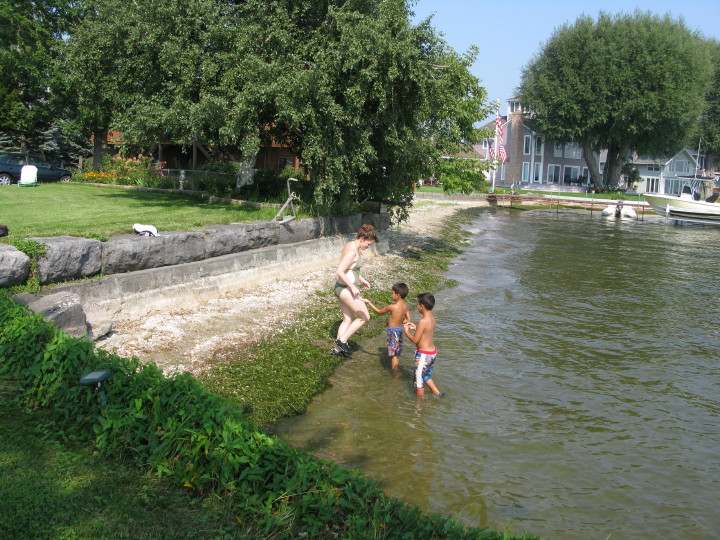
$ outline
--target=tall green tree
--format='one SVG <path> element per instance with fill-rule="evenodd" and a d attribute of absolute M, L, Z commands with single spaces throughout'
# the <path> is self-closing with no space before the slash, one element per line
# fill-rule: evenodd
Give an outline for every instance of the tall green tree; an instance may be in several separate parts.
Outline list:
<path fill-rule="evenodd" d="M 636 11 L 633 15 L 625 14 L 614 16 L 601 13 L 596 21 L 586 16 L 558 29 L 523 70 L 519 94 L 524 105 L 529 106 L 540 132 L 559 142 L 575 142 L 581 144 L 593 181 L 597 187 L 615 186 L 631 151 L 643 154 L 662 155 L 679 150 L 702 109 L 708 86 L 711 62 L 702 37 L 686 27 L 683 21 Z M 603 149 L 607 150 L 607 158 L 602 175 L 595 155 Z"/>
<path fill-rule="evenodd" d="M 127 144 L 148 148 L 160 139 L 186 143 L 196 138 L 219 148 L 237 148 L 244 158 L 256 154 L 262 142 L 277 141 L 291 146 L 301 158 L 315 186 L 315 203 L 324 209 L 345 207 L 368 198 L 410 199 L 414 181 L 428 171 L 439 156 L 457 148 L 457 142 L 475 138 L 474 123 L 486 116 L 485 91 L 468 71 L 476 53 L 456 54 L 436 33 L 428 20 L 413 27 L 407 0 L 246 0 L 242 2 L 139 0 L 130 4 L 116 0 L 97 0 L 95 12 L 70 34 L 68 57 L 76 85 L 86 78 L 88 86 L 77 91 L 88 110 L 111 113 L 110 125 L 119 127 Z"/>
<path fill-rule="evenodd" d="M 57 46 L 65 32 L 81 16 L 82 10 L 80 3 L 70 0 L 8 0 L 0 4 L 0 129 L 9 145 L 23 150 L 30 149 L 37 150 L 41 145 L 44 135 L 53 130 L 62 139 L 65 135 L 58 130 L 63 121 L 63 103 L 57 85 L 58 80 L 55 65 Z"/>
<path fill-rule="evenodd" d="M 203 70 L 214 55 L 215 38 L 211 33 L 221 24 L 231 22 L 220 18 L 218 12 L 221 3 L 211 0 L 190 0 L 183 2 L 167 0 L 127 2 L 123 0 L 96 0 L 81 22 L 71 30 L 63 52 L 63 69 L 68 85 L 75 90 L 77 114 L 76 123 L 89 134 L 94 134 L 94 166 L 98 167 L 103 156 L 106 133 L 113 128 L 121 129 L 124 142 L 133 150 L 148 150 L 160 141 L 174 140 L 181 143 L 191 141 L 201 130 L 192 120 L 198 118 L 197 112 L 202 85 L 213 85 L 218 81 Z"/>
<path fill-rule="evenodd" d="M 705 104 L 698 123 L 698 129 L 691 132 L 691 137 L 688 143 L 692 148 L 701 141 L 701 149 L 706 155 L 706 170 L 713 171 L 717 156 L 720 155 L 720 43 L 715 40 L 709 40 L 708 45 L 712 61 L 713 70 L 712 81 L 705 97 Z"/>

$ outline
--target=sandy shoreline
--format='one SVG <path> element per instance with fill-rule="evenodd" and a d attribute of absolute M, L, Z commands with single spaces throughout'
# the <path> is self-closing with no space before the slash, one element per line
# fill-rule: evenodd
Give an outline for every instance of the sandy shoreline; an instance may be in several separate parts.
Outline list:
<path fill-rule="evenodd" d="M 143 361 L 153 361 L 167 374 L 178 372 L 189 372 L 199 375 L 228 358 L 237 358 L 243 349 L 257 343 L 266 336 L 296 322 L 296 316 L 313 298 L 315 292 L 329 289 L 335 281 L 334 266 L 326 266 L 308 273 L 299 279 L 279 280 L 271 284 L 241 291 L 208 301 L 194 308 L 150 313 L 142 319 L 118 323 L 109 337 L 96 343 L 98 347 L 125 357 L 136 356 Z M 443 219 L 472 204 L 442 203 L 423 201 L 412 207 L 408 220 L 384 233 L 388 240 L 389 250 L 386 255 L 373 257 L 366 261 L 363 274 L 376 289 L 385 286 L 400 251 L 411 246 L 420 247 L 440 229 Z"/>

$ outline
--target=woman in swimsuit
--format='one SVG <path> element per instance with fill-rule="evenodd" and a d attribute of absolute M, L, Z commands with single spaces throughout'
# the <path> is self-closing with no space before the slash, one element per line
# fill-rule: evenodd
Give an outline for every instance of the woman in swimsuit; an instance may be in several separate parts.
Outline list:
<path fill-rule="evenodd" d="M 352 352 L 347 343 L 348 339 L 370 319 L 367 307 L 360 297 L 360 285 L 367 289 L 371 287 L 368 281 L 361 277 L 360 272 L 362 265 L 362 252 L 378 240 L 373 225 L 363 225 L 357 233 L 355 240 L 349 242 L 344 246 L 336 272 L 338 279 L 334 288 L 334 292 L 339 301 L 343 316 L 343 319 L 338 329 L 337 337 L 332 353 L 339 356 L 350 356 Z"/>

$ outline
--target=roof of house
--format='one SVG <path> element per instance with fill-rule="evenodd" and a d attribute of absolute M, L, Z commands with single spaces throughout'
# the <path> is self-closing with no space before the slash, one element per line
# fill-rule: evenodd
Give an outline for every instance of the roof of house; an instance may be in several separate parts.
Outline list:
<path fill-rule="evenodd" d="M 635 155 L 632 161 L 634 164 L 649 165 L 656 164 L 661 165 L 666 164 L 680 154 L 686 152 L 689 156 L 695 162 L 695 158 L 692 153 L 692 149 L 684 148 L 679 151 L 671 155 L 663 156 Z"/>
<path fill-rule="evenodd" d="M 475 148 L 471 146 L 472 147 L 465 147 L 461 149 L 458 153 L 458 157 L 466 159 L 485 159 Z"/>
<path fill-rule="evenodd" d="M 490 131 L 494 133 L 495 131 L 495 124 L 496 120 L 494 119 L 489 121 L 485 124 L 480 127 L 480 129 Z M 501 115 L 500 117 L 503 125 L 505 125 L 508 121 L 508 120 L 507 116 Z"/>

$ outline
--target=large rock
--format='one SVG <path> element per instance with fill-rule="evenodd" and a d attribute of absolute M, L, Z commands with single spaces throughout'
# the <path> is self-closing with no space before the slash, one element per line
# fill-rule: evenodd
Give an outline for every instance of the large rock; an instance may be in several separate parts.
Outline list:
<path fill-rule="evenodd" d="M 165 232 L 159 237 L 162 241 L 164 246 L 164 265 L 168 266 L 201 260 L 205 258 L 205 238 L 203 233 L 199 232 L 191 232 L 172 231 Z"/>
<path fill-rule="evenodd" d="M 56 327 L 73 337 L 80 338 L 85 338 L 88 334 L 88 327 L 86 318 L 80 298 L 77 294 L 66 292 L 61 292 L 52 294 L 30 301 L 27 305 L 34 313 L 43 315 L 45 319 L 54 323 Z M 21 296 L 15 299 L 21 300 Z"/>
<path fill-rule="evenodd" d="M 158 267 L 165 266 L 165 246 L 162 236 L 119 235 L 102 244 L 102 270 L 105 275 L 141 270 Z"/>
<path fill-rule="evenodd" d="M 269 246 L 278 244 L 278 226 L 273 223 L 239 223 L 235 224 L 207 226 L 203 228 L 205 235 L 205 258 L 211 258 Z"/>
<path fill-rule="evenodd" d="M 37 261 L 39 279 L 41 284 L 61 282 L 91 276 L 99 273 L 101 269 L 101 263 L 102 243 L 98 240 L 66 236 L 34 238 L 36 242 L 44 244 L 46 255 Z"/>
<path fill-rule="evenodd" d="M 317 239 L 323 236 L 324 228 L 324 222 L 322 218 L 310 218 L 301 220 L 295 219 L 291 221 L 277 223 L 278 235 L 279 244 L 285 244 Z"/>
<path fill-rule="evenodd" d="M 14 247 L 9 245 L 0 243 L 0 287 L 9 287 L 22 284 L 25 282 L 29 274 L 30 264 L 30 260 L 28 256 Z"/>

